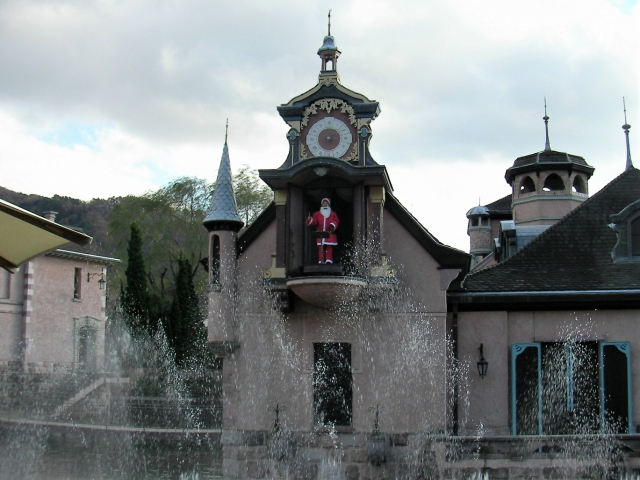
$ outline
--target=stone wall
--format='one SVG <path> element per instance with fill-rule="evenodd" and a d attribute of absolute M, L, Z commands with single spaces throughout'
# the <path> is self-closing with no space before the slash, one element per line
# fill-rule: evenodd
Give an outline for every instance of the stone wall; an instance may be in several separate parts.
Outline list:
<path fill-rule="evenodd" d="M 640 438 L 591 436 L 587 437 L 463 437 L 429 436 L 422 434 L 379 434 L 383 441 L 382 456 L 378 445 L 373 445 L 371 434 L 318 431 L 314 433 L 224 430 L 221 439 L 223 450 L 223 478 L 228 479 L 360 479 L 364 480 L 395 479 L 553 479 L 579 478 L 592 479 L 636 477 L 640 474 L 640 459 L 633 446 Z"/>

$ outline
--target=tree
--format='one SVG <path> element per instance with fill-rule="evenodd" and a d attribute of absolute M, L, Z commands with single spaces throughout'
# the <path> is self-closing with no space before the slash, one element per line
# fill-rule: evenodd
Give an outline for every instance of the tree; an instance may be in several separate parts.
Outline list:
<path fill-rule="evenodd" d="M 175 352 L 177 365 L 185 367 L 191 360 L 199 360 L 203 358 L 206 341 L 206 334 L 203 315 L 196 294 L 191 274 L 191 266 L 188 260 L 180 258 L 175 291 L 170 313 L 171 330 L 173 337 L 172 342 Z"/>
<path fill-rule="evenodd" d="M 239 214 L 247 226 L 252 222 L 273 199 L 273 194 L 270 188 L 263 184 L 255 170 L 250 170 L 248 166 L 244 165 L 234 177 L 234 186 Z"/>
<path fill-rule="evenodd" d="M 180 256 L 188 260 L 191 267 L 191 276 L 198 294 L 204 294 L 206 290 L 207 275 L 203 268 L 199 268 L 199 260 L 207 256 L 208 246 L 208 235 L 202 223 L 210 207 L 214 186 L 202 179 L 187 177 L 180 177 L 154 192 L 149 192 L 141 196 L 129 196 L 121 198 L 114 206 L 109 219 L 108 233 L 116 247 L 115 256 L 122 256 L 130 224 L 135 222 L 141 227 L 143 238 L 143 255 L 148 269 L 147 274 L 150 291 L 160 299 L 167 298 L 174 289 L 173 281 L 177 278 Z M 250 224 L 255 218 L 272 200 L 272 192 L 266 185 L 262 185 L 257 173 L 244 165 L 234 178 L 238 210 L 246 225 Z M 116 267 L 110 273 L 110 279 L 116 282 L 122 277 L 122 271 Z"/>
<path fill-rule="evenodd" d="M 149 330 L 149 301 L 148 286 L 145 263 L 142 253 L 142 239 L 140 229 L 136 223 L 130 224 L 130 238 L 128 243 L 127 258 L 127 265 L 125 273 L 127 282 L 126 287 L 122 291 L 121 304 L 129 326 L 134 333 L 139 333 Z"/>
<path fill-rule="evenodd" d="M 148 268 L 147 275 L 151 292 L 161 298 L 169 297 L 173 290 L 173 283 L 178 273 L 178 260 L 181 255 L 189 259 L 192 265 L 197 266 L 199 260 L 206 256 L 208 239 L 206 230 L 202 225 L 211 197 L 212 187 L 203 180 L 192 178 L 180 178 L 155 192 L 149 192 L 140 197 L 132 196 L 124 197 L 115 205 L 109 220 L 109 233 L 114 240 L 117 255 L 123 249 L 123 232 L 133 220 L 142 227 L 144 242 L 143 254 Z M 197 285 L 203 285 L 202 292 L 206 283 L 206 273 L 201 269 L 194 268 L 192 272 Z M 111 273 L 113 279 L 117 279 L 118 271 Z"/>

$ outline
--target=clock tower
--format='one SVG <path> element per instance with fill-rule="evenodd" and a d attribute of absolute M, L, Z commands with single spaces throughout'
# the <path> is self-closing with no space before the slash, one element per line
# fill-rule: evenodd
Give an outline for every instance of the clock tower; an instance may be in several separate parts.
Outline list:
<path fill-rule="evenodd" d="M 379 103 L 342 85 L 337 70 L 337 61 L 341 53 L 329 31 L 318 51 L 321 62 L 321 69 L 316 86 L 278 107 L 279 114 L 290 128 L 286 136 L 289 146 L 287 158 L 278 169 L 260 170 L 260 176 L 274 191 L 277 222 L 277 241 L 274 264 L 265 274 L 273 283 L 279 278 L 287 282 L 294 277 L 322 275 L 370 277 L 372 271 L 384 264 L 382 229 L 385 194 L 392 191 L 386 168 L 373 160 L 369 151 L 369 145 L 372 135 L 371 123 L 380 113 Z M 341 217 L 334 265 L 319 266 L 312 232 L 304 224 L 310 212 L 317 211 L 323 198 L 331 198 L 331 208 Z"/>
<path fill-rule="evenodd" d="M 287 137 L 290 147 L 287 160 L 280 169 L 292 166 L 299 162 L 313 158 L 323 157 L 339 159 L 357 166 L 377 165 L 370 156 L 368 148 L 371 137 L 371 122 L 381 113 L 378 102 L 369 99 L 363 95 L 347 88 L 341 84 L 337 69 L 337 60 L 341 53 L 335 44 L 333 36 L 327 34 L 318 52 L 321 62 L 321 69 L 317 85 L 308 91 L 294 98 L 287 103 L 278 107 L 279 114 L 290 127 Z"/>

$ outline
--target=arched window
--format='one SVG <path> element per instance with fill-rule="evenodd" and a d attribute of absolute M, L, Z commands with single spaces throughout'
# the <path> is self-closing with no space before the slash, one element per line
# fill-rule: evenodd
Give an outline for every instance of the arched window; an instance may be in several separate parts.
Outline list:
<path fill-rule="evenodd" d="M 210 265 L 210 280 L 212 284 L 220 284 L 220 239 L 218 235 L 213 235 L 211 241 L 211 252 L 210 256 L 211 260 Z"/>
<path fill-rule="evenodd" d="M 521 183 L 520 188 L 520 194 L 523 194 L 535 192 L 536 190 L 535 184 L 531 177 L 527 176 L 528 177 L 525 177 Z"/>
<path fill-rule="evenodd" d="M 573 192 L 577 193 L 586 194 L 586 187 L 585 182 L 582 176 L 578 175 L 576 175 L 576 176 L 573 183 Z"/>
<path fill-rule="evenodd" d="M 550 174 L 546 179 L 543 187 L 543 191 L 547 192 L 554 191 L 563 191 L 565 188 L 564 182 L 562 180 L 557 174 Z"/>

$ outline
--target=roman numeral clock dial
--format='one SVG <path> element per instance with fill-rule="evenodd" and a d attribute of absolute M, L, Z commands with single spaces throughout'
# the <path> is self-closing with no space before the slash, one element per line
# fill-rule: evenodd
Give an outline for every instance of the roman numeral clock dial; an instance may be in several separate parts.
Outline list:
<path fill-rule="evenodd" d="M 306 142 L 309 149 L 313 156 L 321 156 L 339 158 L 346 154 L 353 141 L 353 136 L 348 126 L 341 120 L 334 117 L 328 116 L 319 120 L 310 127 L 306 137 Z"/>

